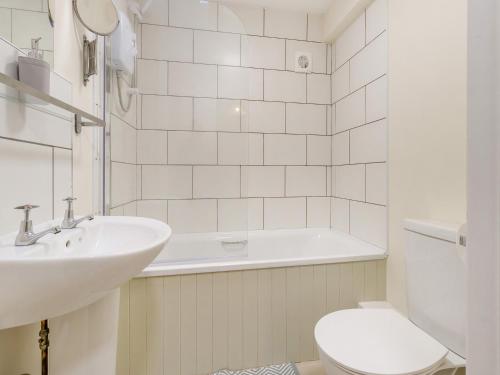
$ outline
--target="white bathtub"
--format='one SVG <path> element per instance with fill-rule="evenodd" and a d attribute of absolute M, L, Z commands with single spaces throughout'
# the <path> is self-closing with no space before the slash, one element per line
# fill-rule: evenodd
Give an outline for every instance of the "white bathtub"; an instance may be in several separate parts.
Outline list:
<path fill-rule="evenodd" d="M 294 230 L 254 231 L 238 233 L 211 233 L 174 235 L 166 247 L 149 267 L 147 267 L 138 277 L 160 276 L 253 269 L 306 265 L 336 263 L 384 259 L 387 255 L 385 250 L 357 239 L 345 233 L 327 229 L 298 229 Z"/>

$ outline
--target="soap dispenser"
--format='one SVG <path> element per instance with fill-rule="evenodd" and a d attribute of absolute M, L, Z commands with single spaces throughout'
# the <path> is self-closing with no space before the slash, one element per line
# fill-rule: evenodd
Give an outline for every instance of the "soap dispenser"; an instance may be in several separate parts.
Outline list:
<path fill-rule="evenodd" d="M 19 56 L 18 61 L 18 66 L 19 80 L 34 88 L 47 94 L 50 94 L 50 67 L 49 63 L 43 60 L 43 52 L 38 48 L 41 38 L 31 39 L 31 49 L 28 53 L 28 56 Z"/>

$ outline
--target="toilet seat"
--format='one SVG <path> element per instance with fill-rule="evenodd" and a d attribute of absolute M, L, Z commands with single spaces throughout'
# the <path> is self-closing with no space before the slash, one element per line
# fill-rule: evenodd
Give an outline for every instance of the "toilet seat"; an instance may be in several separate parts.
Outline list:
<path fill-rule="evenodd" d="M 338 311 L 324 316 L 317 324 L 315 328 L 315 338 L 320 350 L 333 362 L 348 373 L 368 375 L 420 375 L 430 373 L 440 365 L 448 353 L 448 349 L 393 309 L 352 309 Z"/>

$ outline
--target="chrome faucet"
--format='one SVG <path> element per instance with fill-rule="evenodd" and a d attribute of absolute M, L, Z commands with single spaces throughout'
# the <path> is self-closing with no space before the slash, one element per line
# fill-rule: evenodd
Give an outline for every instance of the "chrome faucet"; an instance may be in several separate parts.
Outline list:
<path fill-rule="evenodd" d="M 24 210 L 24 219 L 21 223 L 15 242 L 15 246 L 26 246 L 31 245 L 35 243 L 41 238 L 49 234 L 56 234 L 60 232 L 61 228 L 57 226 L 48 229 L 39 233 L 34 233 L 33 230 L 32 222 L 30 219 L 30 211 L 35 208 L 40 207 L 30 204 L 26 204 L 22 206 L 15 207 L 15 209 Z"/>
<path fill-rule="evenodd" d="M 86 220 L 93 220 L 95 216 L 91 215 L 88 215 L 81 218 L 77 219 L 74 218 L 73 204 L 73 201 L 77 199 L 72 197 L 68 197 L 62 200 L 66 201 L 68 204 L 67 208 L 65 212 L 63 221 L 61 225 L 62 229 L 72 229 L 76 227 L 77 225 Z"/>

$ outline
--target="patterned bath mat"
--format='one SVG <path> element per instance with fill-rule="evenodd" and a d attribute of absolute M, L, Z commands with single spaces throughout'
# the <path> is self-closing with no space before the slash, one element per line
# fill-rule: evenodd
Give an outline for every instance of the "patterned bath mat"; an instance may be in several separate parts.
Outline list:
<path fill-rule="evenodd" d="M 219 370 L 211 375 L 300 375 L 294 363 L 283 363 L 285 364 L 272 365 L 264 367 L 256 368 L 241 370 Z"/>

